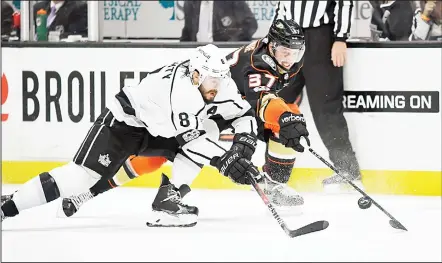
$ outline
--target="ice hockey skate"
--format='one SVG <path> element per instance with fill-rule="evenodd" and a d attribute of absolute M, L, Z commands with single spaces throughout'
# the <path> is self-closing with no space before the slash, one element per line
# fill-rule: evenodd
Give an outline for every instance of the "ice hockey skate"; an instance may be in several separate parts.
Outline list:
<path fill-rule="evenodd" d="M 190 187 L 185 184 L 177 188 L 171 183 L 166 175 L 162 174 L 162 182 L 157 194 L 152 204 L 152 214 L 146 224 L 150 227 L 191 227 L 197 224 L 198 211 L 197 207 L 187 205 L 182 203 L 182 199 L 186 194 L 190 192 Z"/>
<path fill-rule="evenodd" d="M 331 176 L 326 178 L 322 181 L 323 188 L 326 193 L 331 193 L 335 194 L 344 193 L 351 193 L 355 192 L 355 189 L 349 184 L 340 176 L 335 173 Z M 349 180 L 362 190 L 364 190 L 364 187 L 362 183 L 361 177 L 360 175 L 356 177 L 352 176 L 347 173 L 340 174 Z"/>
<path fill-rule="evenodd" d="M 280 207 L 289 207 L 300 206 L 304 204 L 304 200 L 302 196 L 296 191 L 292 188 L 285 184 L 277 182 L 271 179 L 267 173 L 263 172 L 264 176 L 262 180 L 259 184 L 273 205 Z"/>
<path fill-rule="evenodd" d="M 94 195 L 89 191 L 84 193 L 83 193 L 76 196 L 72 196 L 68 198 L 63 198 L 62 203 L 62 210 L 64 214 L 66 217 L 70 217 L 74 215 L 79 210 L 82 205 L 93 198 L 94 198 Z"/>
<path fill-rule="evenodd" d="M 364 190 L 363 184 L 362 184 L 360 168 L 355 153 L 351 150 L 347 150 L 345 151 L 337 151 L 330 153 L 330 159 L 333 163 L 334 168 L 339 172 L 339 176 L 336 172 L 331 176 L 326 178 L 322 181 L 323 188 L 325 193 L 331 193 L 336 194 L 343 193 L 343 194 L 350 193 L 354 193 L 356 190 L 343 178 L 345 178 L 353 183 L 362 190 Z"/>
<path fill-rule="evenodd" d="M 1 203 L 2 205 L 6 202 L 12 199 L 13 195 L 14 194 L 9 194 L 11 195 L 2 195 L 1 198 Z M 2 221 L 7 218 L 4 214 L 2 209 L 0 209 L 0 213 L 1 221 Z"/>
<path fill-rule="evenodd" d="M 11 195 L 2 195 L 1 198 L 1 203 L 2 205 L 7 201 L 11 199 L 12 199 L 13 195 L 14 194 L 9 194 Z"/>

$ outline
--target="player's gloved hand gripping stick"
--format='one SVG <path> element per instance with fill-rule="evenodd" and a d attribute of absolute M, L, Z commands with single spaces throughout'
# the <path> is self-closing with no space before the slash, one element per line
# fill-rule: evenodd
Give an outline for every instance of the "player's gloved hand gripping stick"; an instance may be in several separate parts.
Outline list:
<path fill-rule="evenodd" d="M 288 236 L 294 237 L 326 229 L 330 224 L 326 221 L 317 221 L 315 222 L 294 230 L 290 230 L 281 218 L 263 191 L 258 184 L 259 181 L 264 180 L 265 175 L 260 172 L 252 163 L 252 162 L 243 157 L 242 154 L 234 149 L 226 151 L 221 157 L 214 157 L 211 161 L 211 165 L 218 168 L 221 174 L 227 176 L 235 182 L 241 184 L 251 184 L 254 188 L 281 227 Z"/>

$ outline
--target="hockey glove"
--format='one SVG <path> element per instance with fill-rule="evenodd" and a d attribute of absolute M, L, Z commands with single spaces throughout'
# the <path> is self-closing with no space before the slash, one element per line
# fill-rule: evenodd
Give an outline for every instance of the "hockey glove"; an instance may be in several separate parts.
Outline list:
<path fill-rule="evenodd" d="M 241 154 L 232 150 L 229 150 L 224 154 L 220 157 L 216 156 L 211 160 L 210 164 L 218 169 L 221 174 L 228 177 L 236 183 L 241 184 L 251 184 L 250 177 L 249 179 L 248 170 L 252 174 L 258 177 L 260 174 L 257 168 L 250 161 L 246 159 L 241 157 Z"/>
<path fill-rule="evenodd" d="M 253 154 L 254 154 L 257 144 L 257 138 L 254 134 L 244 133 L 238 133 L 234 135 L 232 148 L 230 149 L 242 154 L 240 155 L 248 160 L 251 160 Z"/>
<path fill-rule="evenodd" d="M 308 146 L 310 146 L 310 142 L 308 138 L 309 133 L 307 130 L 305 120 L 302 114 L 296 114 L 289 112 L 284 112 L 279 119 L 279 127 L 280 125 L 279 137 L 280 141 L 284 146 L 292 148 L 298 152 L 304 152 L 304 147 L 300 144 L 300 140 L 302 136 L 306 139 Z"/>

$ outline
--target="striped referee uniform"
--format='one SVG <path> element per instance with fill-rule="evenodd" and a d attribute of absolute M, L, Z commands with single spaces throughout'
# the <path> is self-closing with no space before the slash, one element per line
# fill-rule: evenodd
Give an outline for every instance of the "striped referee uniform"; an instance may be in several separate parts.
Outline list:
<path fill-rule="evenodd" d="M 346 42 L 351 29 L 353 1 L 349 0 L 305 1 L 293 0 L 291 1 L 280 1 L 275 12 L 275 19 L 294 19 L 304 30 L 306 45 L 303 66 L 296 78 L 294 90 L 288 91 L 283 90 L 278 94 L 289 102 L 294 102 L 305 85 L 311 110 L 317 129 L 324 144 L 328 149 L 330 159 L 338 169 L 354 178 L 360 178 L 359 165 L 349 139 L 347 123 L 344 117 L 342 101 L 343 97 L 343 67 L 335 67 L 331 59 L 331 52 L 333 44 L 337 41 Z M 333 180 L 327 178 L 322 182 L 326 184 Z"/>
<path fill-rule="evenodd" d="M 276 18 L 294 19 L 302 28 L 307 28 L 318 27 L 323 25 L 334 24 L 334 38 L 340 40 L 346 40 L 349 36 L 351 25 L 351 17 L 353 6 L 353 0 L 329 0 L 325 1 L 315 0 L 314 1 L 308 0 L 309 1 L 304 0 L 302 1 L 280 1 L 277 6 L 275 19 Z"/>

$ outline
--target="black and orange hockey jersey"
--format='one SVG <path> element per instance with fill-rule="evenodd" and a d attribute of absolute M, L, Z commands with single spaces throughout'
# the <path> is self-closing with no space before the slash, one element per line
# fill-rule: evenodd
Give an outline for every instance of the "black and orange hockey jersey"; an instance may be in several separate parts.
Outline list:
<path fill-rule="evenodd" d="M 265 122 L 265 128 L 270 129 L 274 132 L 278 132 L 279 128 L 278 121 L 281 114 L 286 111 L 290 111 L 295 113 L 299 113 L 298 105 L 285 103 L 278 95 L 281 90 L 293 87 L 295 84 L 295 79 L 302 66 L 303 60 L 298 63 L 293 65 L 289 71 L 281 73 L 278 68 L 277 64 L 270 54 L 267 44 L 264 39 L 260 39 L 238 49 L 227 56 L 230 66 L 231 75 L 237 86 L 241 94 L 252 106 L 255 110 L 259 121 Z"/>

